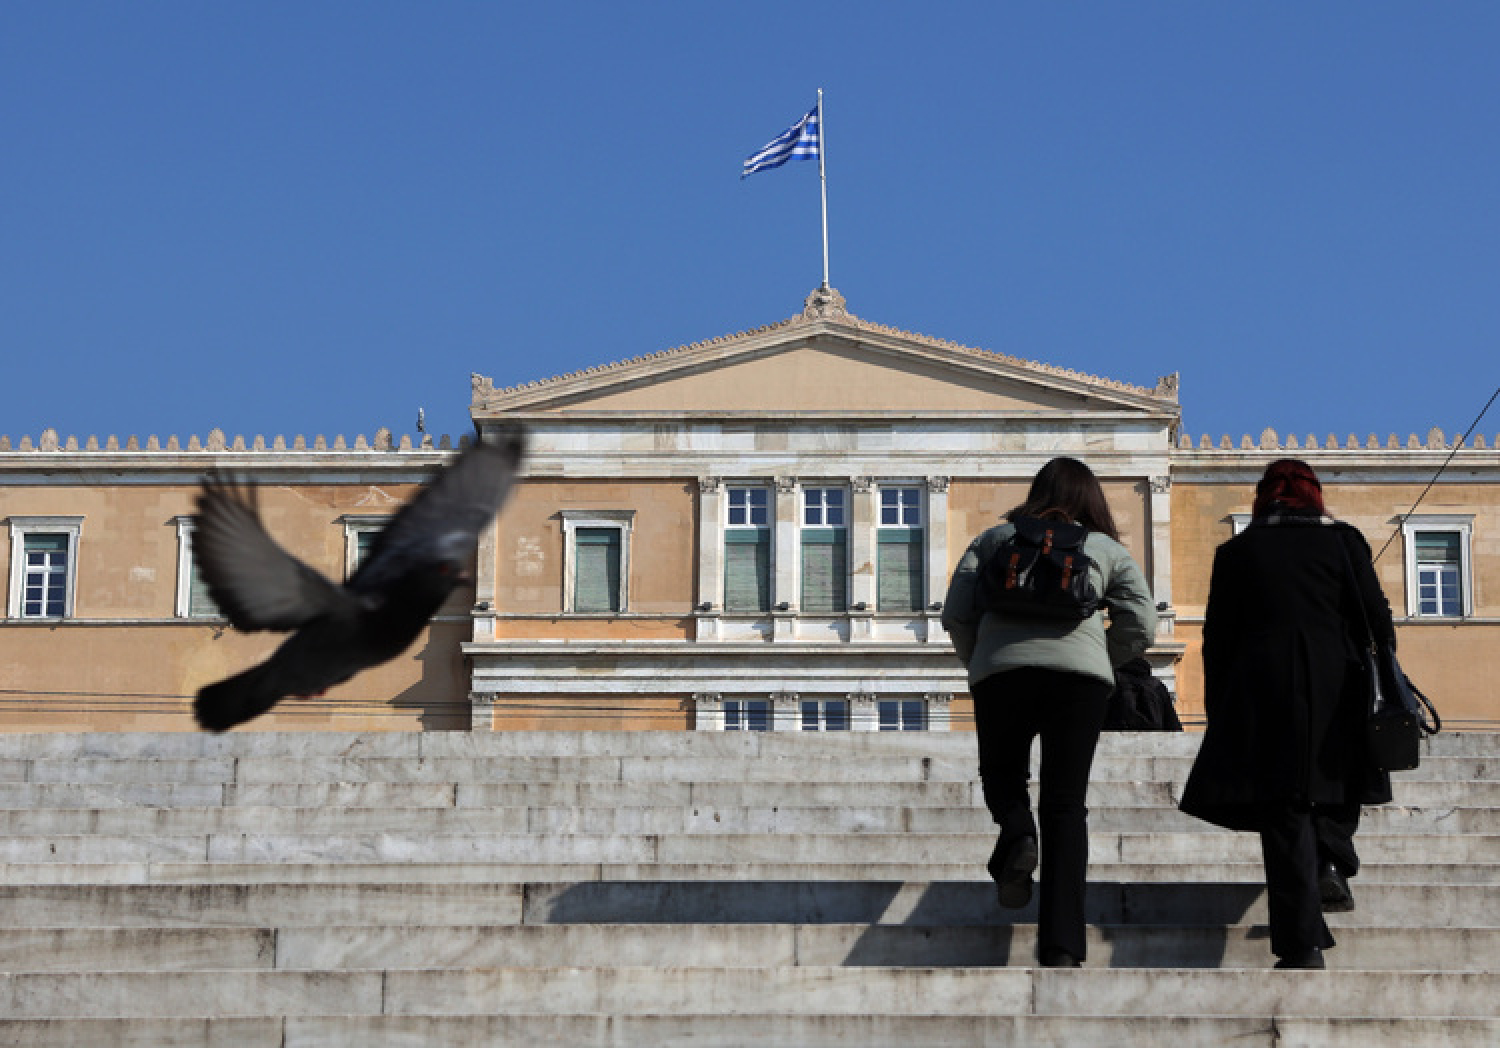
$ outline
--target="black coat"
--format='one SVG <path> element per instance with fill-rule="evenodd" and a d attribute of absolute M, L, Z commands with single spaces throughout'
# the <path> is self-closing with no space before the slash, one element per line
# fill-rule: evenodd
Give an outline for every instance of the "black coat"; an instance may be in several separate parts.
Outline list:
<path fill-rule="evenodd" d="M 1365 755 L 1365 678 L 1359 643 L 1366 630 L 1358 612 L 1361 601 L 1375 636 L 1394 644 L 1392 616 L 1373 569 L 1369 547 L 1356 528 L 1311 517 L 1283 517 L 1255 523 L 1220 547 L 1215 558 L 1203 632 L 1207 728 L 1180 805 L 1182 811 L 1230 829 L 1258 830 L 1257 806 L 1264 803 L 1382 803 L 1391 800 L 1389 776 L 1370 767 Z"/>

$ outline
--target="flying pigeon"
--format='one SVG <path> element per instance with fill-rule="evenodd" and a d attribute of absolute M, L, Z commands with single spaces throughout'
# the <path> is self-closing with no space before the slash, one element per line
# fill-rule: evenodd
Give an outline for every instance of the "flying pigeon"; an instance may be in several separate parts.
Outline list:
<path fill-rule="evenodd" d="M 201 689 L 193 706 L 197 722 L 205 730 L 218 733 L 259 716 L 285 697 L 311 697 L 405 651 L 463 578 L 465 569 L 475 556 L 479 534 L 499 509 L 514 484 L 524 449 L 524 433 L 518 428 L 466 449 L 390 520 L 353 576 L 340 586 L 288 553 L 269 536 L 261 521 L 254 492 L 212 475 L 203 481 L 195 515 L 194 554 L 213 600 L 236 630 L 294 632 L 264 663 Z"/>

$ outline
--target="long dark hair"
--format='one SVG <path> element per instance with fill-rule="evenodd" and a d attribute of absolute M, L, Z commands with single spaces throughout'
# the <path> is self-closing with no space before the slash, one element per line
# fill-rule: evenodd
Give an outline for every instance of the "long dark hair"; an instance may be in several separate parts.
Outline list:
<path fill-rule="evenodd" d="M 1118 532 L 1100 483 L 1090 468 L 1083 462 L 1070 457 L 1057 457 L 1045 464 L 1033 480 L 1026 500 L 1006 515 L 1008 521 L 1023 516 L 1043 517 L 1060 515 L 1071 521 L 1076 521 L 1090 530 L 1100 532 L 1118 541 Z"/>
<path fill-rule="evenodd" d="M 1261 519 L 1276 511 L 1323 516 L 1328 515 L 1323 499 L 1320 481 L 1308 463 L 1297 459 L 1286 458 L 1271 462 L 1257 486 L 1251 514 L 1254 519 Z"/>

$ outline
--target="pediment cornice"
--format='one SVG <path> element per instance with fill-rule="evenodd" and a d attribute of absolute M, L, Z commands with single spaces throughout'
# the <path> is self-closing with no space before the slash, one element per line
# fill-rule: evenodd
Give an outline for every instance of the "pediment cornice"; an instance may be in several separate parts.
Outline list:
<path fill-rule="evenodd" d="M 1179 415 L 1177 375 L 1162 377 L 1154 388 L 1141 386 L 876 323 L 851 314 L 837 289 L 821 288 L 809 294 L 801 314 L 763 326 L 513 386 L 497 387 L 489 377 L 472 374 L 471 412 L 476 418 L 521 412 L 559 410 L 575 404 L 586 408 L 588 400 L 612 391 L 660 382 L 742 360 L 750 360 L 805 346 L 854 348 L 889 362 L 903 359 L 948 370 L 972 380 L 976 375 L 1040 391 L 1085 398 L 1099 409 Z"/>

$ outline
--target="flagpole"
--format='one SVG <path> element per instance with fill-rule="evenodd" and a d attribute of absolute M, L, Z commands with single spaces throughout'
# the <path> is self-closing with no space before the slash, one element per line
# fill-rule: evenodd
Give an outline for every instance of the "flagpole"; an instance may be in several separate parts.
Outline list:
<path fill-rule="evenodd" d="M 818 154 L 819 165 L 822 226 L 823 272 L 822 287 L 827 290 L 830 286 L 829 277 L 828 225 L 827 217 L 826 169 L 825 165 L 826 147 L 826 127 L 823 116 L 823 93 L 820 87 L 817 94 L 819 146 Z"/>

